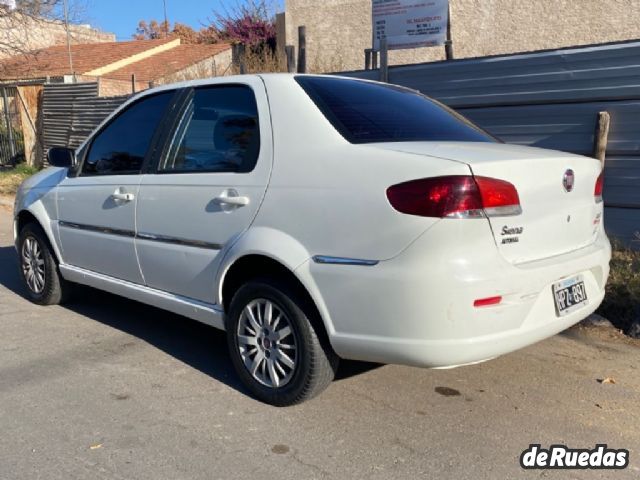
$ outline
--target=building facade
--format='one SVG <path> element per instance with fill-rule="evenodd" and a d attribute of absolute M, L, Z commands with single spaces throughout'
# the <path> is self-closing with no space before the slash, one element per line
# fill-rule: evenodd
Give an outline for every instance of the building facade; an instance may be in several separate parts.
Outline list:
<path fill-rule="evenodd" d="M 450 0 L 454 58 L 467 58 L 609 42 L 640 38 L 640 0 Z M 372 32 L 371 21 L 372 0 L 285 0 L 285 13 L 279 17 L 279 48 L 289 45 L 298 46 L 297 32 L 299 26 L 306 25 L 307 59 L 308 70 L 312 72 L 325 72 L 364 69 L 364 49 L 371 47 Z M 418 49 L 391 51 L 389 57 L 390 65 L 444 60 L 444 46 Z"/>

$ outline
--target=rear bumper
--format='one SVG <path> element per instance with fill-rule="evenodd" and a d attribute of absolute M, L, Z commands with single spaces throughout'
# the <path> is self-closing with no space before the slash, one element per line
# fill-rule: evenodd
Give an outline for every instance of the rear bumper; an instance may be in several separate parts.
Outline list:
<path fill-rule="evenodd" d="M 399 256 L 374 266 L 322 265 L 310 261 L 300 267 L 298 272 L 316 285 L 319 292 L 332 346 L 341 357 L 349 359 L 440 368 L 479 362 L 516 350 L 558 333 L 585 318 L 599 306 L 604 296 L 604 289 L 609 272 L 610 244 L 603 231 L 593 245 L 567 254 L 518 266 L 508 263 L 497 251 L 493 238 L 488 235 L 485 221 L 462 222 L 443 220 L 427 232 Z M 556 315 L 551 285 L 559 280 L 579 273 L 583 276 L 589 301 L 587 305 L 563 318 Z M 504 297 L 500 305 L 478 308 L 473 306 L 474 300 L 496 295 Z"/>

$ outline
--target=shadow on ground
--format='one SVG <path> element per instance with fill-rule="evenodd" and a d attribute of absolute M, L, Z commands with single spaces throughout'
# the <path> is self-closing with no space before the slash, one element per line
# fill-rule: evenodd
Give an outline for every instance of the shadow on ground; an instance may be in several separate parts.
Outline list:
<path fill-rule="evenodd" d="M 247 392 L 237 378 L 228 354 L 225 333 L 196 321 L 128 299 L 88 287 L 78 286 L 74 293 L 72 301 L 64 307 L 78 314 L 141 339 L 190 366 L 243 393 Z M 0 247 L 0 284 L 16 294 L 24 297 L 26 292 L 18 273 L 16 252 L 13 247 Z M 335 380 L 340 380 L 364 373 L 380 366 L 364 362 L 342 361 Z"/>

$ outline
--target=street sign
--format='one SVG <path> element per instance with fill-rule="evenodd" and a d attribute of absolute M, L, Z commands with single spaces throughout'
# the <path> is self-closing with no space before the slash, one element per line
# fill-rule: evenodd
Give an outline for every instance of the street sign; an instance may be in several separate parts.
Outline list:
<path fill-rule="evenodd" d="M 373 40 L 373 50 L 380 51 L 380 39 L 386 36 L 388 49 L 403 49 L 443 45 L 447 38 L 448 0 L 372 0 Z"/>

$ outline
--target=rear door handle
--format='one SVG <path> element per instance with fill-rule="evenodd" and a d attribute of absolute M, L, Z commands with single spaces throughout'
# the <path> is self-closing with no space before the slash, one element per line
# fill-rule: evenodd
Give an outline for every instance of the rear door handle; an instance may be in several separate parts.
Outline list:
<path fill-rule="evenodd" d="M 132 193 L 128 193 L 124 191 L 124 188 L 120 187 L 111 195 L 111 198 L 118 201 L 129 202 L 133 201 L 135 199 L 135 195 Z"/>
<path fill-rule="evenodd" d="M 246 196 L 240 196 L 236 190 L 232 189 L 229 189 L 224 191 L 218 196 L 214 198 L 214 201 L 220 205 L 225 206 L 229 206 L 240 207 L 248 205 L 250 202 L 250 198 Z"/>

